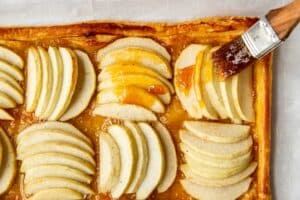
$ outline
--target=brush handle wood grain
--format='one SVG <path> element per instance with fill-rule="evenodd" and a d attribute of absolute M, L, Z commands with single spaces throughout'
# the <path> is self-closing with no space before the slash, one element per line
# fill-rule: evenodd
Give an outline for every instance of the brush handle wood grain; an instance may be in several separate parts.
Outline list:
<path fill-rule="evenodd" d="M 300 21 L 300 0 L 296 0 L 283 7 L 275 9 L 270 11 L 266 16 L 273 28 L 276 32 L 281 40 L 285 40 Z"/>

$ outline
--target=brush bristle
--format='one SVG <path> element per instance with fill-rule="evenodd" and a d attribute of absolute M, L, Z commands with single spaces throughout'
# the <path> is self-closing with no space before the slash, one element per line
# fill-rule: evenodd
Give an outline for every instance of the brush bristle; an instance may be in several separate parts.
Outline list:
<path fill-rule="evenodd" d="M 222 46 L 216 51 L 212 54 L 212 58 L 215 66 L 222 77 L 227 78 L 238 73 L 253 62 L 255 59 L 250 53 L 244 42 L 240 36 L 232 41 Z"/>

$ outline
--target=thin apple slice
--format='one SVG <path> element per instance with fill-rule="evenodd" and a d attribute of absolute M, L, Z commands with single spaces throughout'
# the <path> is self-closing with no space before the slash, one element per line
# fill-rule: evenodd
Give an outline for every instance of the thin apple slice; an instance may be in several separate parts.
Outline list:
<path fill-rule="evenodd" d="M 163 148 L 162 144 L 158 135 L 154 129 L 148 124 L 147 123 L 139 122 L 138 125 L 145 137 L 147 142 L 149 157 L 148 165 L 146 174 L 141 184 L 137 190 L 136 194 L 136 198 L 139 199 L 145 199 L 149 197 L 149 196 L 155 189 L 159 184 L 162 179 L 165 172 L 165 160 Z"/>
<path fill-rule="evenodd" d="M 148 164 L 148 158 L 149 160 L 148 152 L 147 141 L 146 141 L 145 137 L 138 126 L 134 123 L 129 121 L 124 121 L 124 126 L 128 128 L 131 132 L 135 140 L 135 142 L 137 146 L 137 155 L 138 153 L 137 160 L 136 171 L 134 172 L 133 179 L 128 187 L 126 191 L 126 193 L 134 193 L 140 185 L 144 178 L 145 177 Z"/>
<path fill-rule="evenodd" d="M 42 66 L 40 57 L 38 52 L 36 48 L 32 47 L 28 49 L 27 64 L 27 75 L 26 96 L 26 111 L 29 112 L 33 112 L 37 106 L 40 95 L 42 82 Z"/>
<path fill-rule="evenodd" d="M 22 58 L 12 50 L 6 47 L 2 46 L 0 46 L 0 59 L 6 61 L 6 62 L 18 67 L 18 68 L 23 69 L 24 65 L 24 62 Z"/>
<path fill-rule="evenodd" d="M 19 160 L 23 160 L 33 155 L 41 153 L 53 152 L 62 153 L 74 156 L 84 160 L 88 162 L 94 166 L 96 165 L 95 161 L 92 156 L 88 151 L 82 149 L 75 145 L 64 142 L 51 141 L 49 142 L 43 142 L 33 145 L 30 146 L 30 148 L 24 149 L 22 151 L 16 152 L 18 153 L 17 158 Z"/>
<path fill-rule="evenodd" d="M 54 129 L 43 129 L 39 130 L 36 130 L 31 132 L 25 133 L 27 134 L 20 138 L 17 138 L 17 144 L 18 144 L 17 148 L 17 152 L 25 151 L 27 147 L 44 142 L 49 142 L 53 141 L 60 142 L 65 142 L 77 146 L 83 150 L 87 151 L 88 152 L 93 155 L 94 155 L 94 151 L 90 144 L 83 140 L 79 137 L 71 133 L 60 130 Z"/>
<path fill-rule="evenodd" d="M 5 72 L 0 70 L 0 78 L 4 79 L 6 80 L 16 88 L 22 93 L 23 93 L 23 90 L 19 83 L 9 74 Z"/>
<path fill-rule="evenodd" d="M 236 199 L 246 192 L 249 188 L 252 179 L 251 178 L 247 178 L 247 179 L 235 184 L 223 187 L 207 187 L 196 184 L 191 182 L 190 180 L 186 179 L 181 180 L 181 184 L 186 192 L 192 196 L 194 198 L 204 200 L 231 200 Z"/>
<path fill-rule="evenodd" d="M 110 134 L 104 133 L 100 133 L 99 140 L 99 159 L 100 165 L 99 169 L 100 171 L 98 179 L 98 191 L 101 193 L 105 193 L 110 192 L 114 185 L 116 185 L 118 182 L 120 174 L 121 164 L 120 151 L 118 146 L 116 142 Z"/>
<path fill-rule="evenodd" d="M 31 156 L 24 159 L 22 163 L 20 171 L 24 173 L 25 172 L 29 170 L 31 168 L 42 165 L 53 165 L 51 164 L 60 165 L 65 165 L 79 170 L 89 175 L 93 175 L 95 172 L 95 168 L 93 165 L 86 161 L 77 157 L 62 153 L 48 152 L 50 153 L 46 153 L 36 154 Z"/>
<path fill-rule="evenodd" d="M 67 110 L 60 119 L 60 120 L 65 121 L 75 117 L 79 115 L 88 105 L 93 95 L 96 88 L 96 76 L 95 72 L 94 67 L 88 55 L 84 52 L 79 50 L 74 51 L 78 59 L 78 78 L 76 88 L 70 104 L 68 109 Z"/>
<path fill-rule="evenodd" d="M 241 119 L 245 120 L 246 121 L 252 122 L 254 121 L 253 94 L 253 90 L 252 92 L 253 86 L 252 87 L 253 81 L 253 70 L 252 66 L 249 66 L 237 75 L 232 77 L 232 92 L 233 102 L 235 106 L 235 108 Z"/>
<path fill-rule="evenodd" d="M 67 188 L 78 192 L 82 194 L 83 195 L 89 194 L 93 194 L 94 193 L 91 188 L 90 189 L 87 185 L 74 180 L 65 178 L 57 177 L 44 177 L 42 178 L 36 179 L 29 182 L 25 184 L 25 194 L 27 195 L 31 195 L 39 192 L 42 191 L 53 188 Z"/>
<path fill-rule="evenodd" d="M 209 119 L 217 119 L 218 117 L 216 112 L 213 106 L 210 101 L 208 92 L 206 90 L 205 86 L 204 81 L 207 77 L 206 69 L 204 61 L 206 56 L 210 49 L 211 48 L 207 46 L 206 48 L 201 51 L 197 54 L 196 59 L 194 77 L 193 83 L 195 91 L 196 96 L 203 113 L 203 116 Z"/>
<path fill-rule="evenodd" d="M 148 109 L 158 113 L 163 113 L 165 112 L 165 108 L 161 101 L 154 95 L 141 88 L 133 86 L 115 86 L 117 87 L 109 88 L 100 91 L 97 96 L 97 103 L 100 104 L 115 103 L 128 104 L 132 104 L 144 107 Z"/>
<path fill-rule="evenodd" d="M 76 87 L 78 76 L 78 67 L 77 58 L 73 51 L 67 48 L 64 48 L 60 47 L 59 50 L 62 59 L 63 65 L 63 79 L 61 91 L 57 104 L 54 109 L 49 118 L 49 120 L 58 120 L 64 113 L 67 109 L 70 104 L 73 95 Z"/>
<path fill-rule="evenodd" d="M 17 104 L 22 104 L 24 100 L 22 93 L 15 87 L 10 83 L 6 80 L 2 78 L 0 78 L 0 83 L 1 87 L 0 88 L 0 92 L 2 92 L 6 94 L 12 98 Z"/>
<path fill-rule="evenodd" d="M 134 172 L 136 170 L 137 150 L 136 144 L 133 137 L 131 132 L 125 127 L 117 125 L 113 125 L 109 127 L 108 128 L 108 132 L 113 138 L 116 142 L 119 148 L 120 152 L 121 164 L 119 180 L 116 185 L 113 186 L 111 190 L 111 196 L 114 198 L 120 198 L 121 195 L 125 193 L 126 190 L 131 182 L 133 178 Z"/>
<path fill-rule="evenodd" d="M 12 108 L 16 107 L 16 102 L 8 95 L 2 92 L 0 92 L 0 108 Z"/>
<path fill-rule="evenodd" d="M 129 74 L 141 74 L 145 75 L 150 76 L 159 80 L 165 84 L 169 89 L 172 94 L 175 92 L 173 86 L 169 81 L 159 74 L 153 70 L 139 64 L 133 63 L 115 63 L 104 68 L 98 76 L 98 82 L 118 76 Z"/>
<path fill-rule="evenodd" d="M 2 60 L 0 60 L 0 70 L 8 74 L 15 79 L 15 80 L 20 81 L 24 80 L 24 77 L 22 72 L 21 69 Z"/>
<path fill-rule="evenodd" d="M 252 147 L 253 142 L 251 136 L 249 136 L 245 139 L 235 143 L 226 143 L 228 144 L 209 142 L 211 141 L 204 140 L 196 136 L 195 136 L 188 131 L 184 130 L 180 130 L 180 138 L 182 142 L 190 147 L 197 152 L 216 158 L 220 158 L 229 159 L 235 158 L 245 154 L 245 153 L 249 152 Z"/>
<path fill-rule="evenodd" d="M 187 159 L 192 159 L 198 163 L 203 164 L 209 166 L 221 168 L 233 168 L 241 165 L 245 163 L 249 163 L 252 159 L 252 151 L 250 151 L 245 154 L 235 158 L 231 159 L 226 159 L 214 158 L 209 156 L 203 155 L 205 154 L 198 153 L 190 147 L 185 144 L 181 143 L 180 142 L 180 146 L 181 150 L 184 154 Z"/>
<path fill-rule="evenodd" d="M 14 120 L 14 119 L 8 112 L 1 108 L 0 109 L 0 119 L 3 120 Z"/>
<path fill-rule="evenodd" d="M 187 164 L 182 165 L 181 168 L 182 171 L 187 179 L 188 179 L 192 182 L 203 186 L 212 187 L 220 187 L 227 186 L 238 183 L 239 182 L 245 179 L 251 175 L 255 170 L 257 166 L 257 164 L 256 162 L 252 162 L 246 169 L 241 172 L 237 174 L 224 179 L 208 179 L 200 176 L 194 173 L 191 169 Z"/>
<path fill-rule="evenodd" d="M 71 189 L 65 188 L 52 188 L 48 189 L 44 189 L 36 193 L 27 200 L 57 200 L 68 199 L 77 200 L 81 200 L 83 197 L 81 193 Z"/>
<path fill-rule="evenodd" d="M 194 80 L 195 66 L 196 58 L 199 52 L 203 51 L 206 47 L 205 45 L 201 45 L 191 44 L 183 50 L 176 61 L 175 66 L 174 84 L 176 93 L 184 109 L 188 112 L 191 117 L 199 119 L 203 117 L 203 112 L 200 106 L 199 101 L 196 96 L 195 89 Z"/>
<path fill-rule="evenodd" d="M 44 177 L 58 177 L 67 178 L 84 183 L 90 184 L 92 180 L 92 177 L 77 169 L 64 165 L 58 165 L 53 164 L 49 165 L 41 165 L 28 169 L 25 174 L 24 183 L 27 183 L 35 179 L 41 178 Z"/>
<path fill-rule="evenodd" d="M 74 135 L 78 137 L 86 142 L 90 145 L 92 145 L 92 144 L 89 138 L 82 133 L 76 128 L 71 124 L 62 122 L 53 122 L 47 121 L 49 122 L 45 122 L 34 124 L 26 128 L 19 133 L 17 137 L 17 144 L 19 144 L 23 137 L 27 135 L 29 132 L 33 132 L 38 130 L 47 129 L 54 129 L 63 131 Z M 94 153 L 93 154 L 94 156 Z"/>
<path fill-rule="evenodd" d="M 6 134 L 2 128 L 0 128 L 0 141 L 3 151 L 3 155 L 0 173 L 0 178 L 1 182 L 0 187 L 0 195 L 1 195 L 7 191 L 13 183 L 16 172 L 16 158 L 13 146 L 9 138 Z"/>
<path fill-rule="evenodd" d="M 168 79 L 172 78 L 172 71 L 169 62 L 165 58 L 158 54 L 150 50 L 140 48 L 132 47 L 128 47 L 126 48 L 116 49 L 116 50 L 106 53 L 99 62 L 99 67 L 104 68 L 109 65 L 116 63 L 137 63 L 145 66 L 157 72 L 164 77 Z"/>
<path fill-rule="evenodd" d="M 161 45 L 157 42 L 152 39 L 148 38 L 134 37 L 124 37 L 126 38 L 121 38 L 114 41 L 110 44 L 108 45 L 104 48 L 100 49 L 97 53 L 97 61 L 100 62 L 104 55 L 114 50 L 129 47 L 136 47 L 144 49 L 148 49 L 153 51 L 161 55 L 162 56 L 169 61 L 170 63 L 171 57 L 167 50 Z"/>
<path fill-rule="evenodd" d="M 105 80 L 101 82 L 100 83 L 98 87 L 98 91 L 109 88 L 119 86 L 134 86 L 142 88 L 146 90 L 150 93 L 159 97 L 163 103 L 168 104 L 170 103 L 171 99 L 171 95 L 169 90 L 167 86 L 163 83 L 157 79 L 146 75 L 140 74 L 126 74 L 128 75 L 124 75 Z"/>
<path fill-rule="evenodd" d="M 157 118 L 153 112 L 147 109 L 140 106 L 129 104 L 110 103 L 108 104 L 97 105 L 93 112 L 94 114 L 106 117 L 115 118 L 124 120 L 139 121 L 153 121 L 157 120 Z"/>
<path fill-rule="evenodd" d="M 212 58 L 211 59 L 212 53 L 219 47 L 215 47 L 210 49 L 209 49 L 204 58 L 202 66 L 202 74 L 201 85 L 203 85 L 205 91 L 208 95 L 211 104 L 217 112 L 222 119 L 227 118 L 228 116 L 222 97 L 221 92 L 219 86 L 219 80 L 217 76 L 216 70 L 213 65 Z"/>
<path fill-rule="evenodd" d="M 165 172 L 162 178 L 162 179 L 157 187 L 157 191 L 160 193 L 164 192 L 172 185 L 175 180 L 177 172 L 177 158 L 175 146 L 173 140 L 169 131 L 168 130 L 162 123 L 158 122 L 154 122 L 152 125 L 158 135 L 163 146 L 164 151 L 165 163 Z"/>
<path fill-rule="evenodd" d="M 48 52 L 49 58 L 51 62 L 51 70 L 53 75 L 52 78 L 53 78 L 52 83 L 52 89 L 50 93 L 50 95 L 49 102 L 45 111 L 41 116 L 41 118 L 45 119 L 49 119 L 48 118 L 53 111 L 57 104 L 58 99 L 59 99 L 62 87 L 63 77 L 63 64 L 61 56 L 58 49 L 55 47 L 51 47 L 51 45 L 48 49 Z"/>
<path fill-rule="evenodd" d="M 246 125 L 225 124 L 225 123 L 206 122 L 202 121 L 185 121 L 184 123 L 184 127 L 198 137 L 203 138 L 201 139 L 212 141 L 210 142 L 223 143 L 232 143 L 240 141 L 248 137 L 250 132 L 250 126 Z"/>

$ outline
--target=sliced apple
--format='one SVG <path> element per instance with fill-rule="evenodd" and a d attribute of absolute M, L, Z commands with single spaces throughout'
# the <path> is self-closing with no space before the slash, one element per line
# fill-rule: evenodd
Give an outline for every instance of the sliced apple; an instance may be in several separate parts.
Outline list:
<path fill-rule="evenodd" d="M 61 91 L 58 101 L 58 102 L 49 118 L 49 120 L 58 120 L 64 113 L 67 109 L 70 104 L 73 95 L 76 87 L 78 75 L 78 67 L 77 58 L 73 51 L 67 48 L 64 48 L 60 47 L 59 49 L 63 64 L 63 79 Z"/>
<path fill-rule="evenodd" d="M 93 112 L 94 114 L 106 117 L 116 118 L 118 119 L 136 121 L 155 121 L 157 118 L 153 112 L 147 109 L 140 106 L 129 104 L 110 103 L 108 104 L 97 105 Z"/>
<path fill-rule="evenodd" d="M 162 178 L 162 179 L 157 187 L 157 190 L 159 193 L 164 192 L 172 185 L 175 180 L 177 172 L 177 158 L 176 151 L 173 140 L 170 133 L 166 127 L 162 124 L 159 122 L 154 122 L 152 126 L 156 131 L 156 132 L 159 136 L 161 142 L 163 146 L 164 151 L 165 163 L 165 172 Z"/>
<path fill-rule="evenodd" d="M 24 100 L 22 93 L 15 87 L 10 83 L 7 80 L 0 78 L 0 83 L 1 87 L 0 88 L 0 92 L 4 93 L 11 97 L 17 104 L 22 104 Z"/>
<path fill-rule="evenodd" d="M 137 63 L 145 66 L 157 72 L 164 77 L 168 79 L 172 78 L 172 71 L 169 62 L 165 58 L 158 54 L 150 50 L 140 48 L 132 47 L 128 47 L 126 48 L 116 49 L 116 50 L 106 53 L 99 62 L 99 67 L 100 65 L 102 69 L 109 65 L 116 63 Z"/>
<path fill-rule="evenodd" d="M 162 56 L 169 61 L 170 63 L 171 57 L 167 50 L 161 45 L 157 42 L 152 39 L 148 38 L 134 37 L 127 37 L 119 39 L 118 39 L 114 41 L 110 44 L 108 45 L 104 48 L 100 49 L 97 53 L 97 61 L 100 62 L 104 55 L 114 50 L 129 47 L 136 47 L 144 49 L 148 49 L 153 51 L 161 55 Z"/>
<path fill-rule="evenodd" d="M 25 194 L 27 195 L 31 195 L 39 192 L 42 191 L 53 188 L 67 188 L 78 192 L 82 194 L 83 195 L 89 194 L 93 194 L 94 192 L 86 185 L 77 181 L 70 179 L 58 177 L 45 177 L 37 179 L 31 181 L 26 184 L 25 185 Z"/>
<path fill-rule="evenodd" d="M 52 188 L 48 189 L 44 189 L 40 191 L 35 193 L 34 195 L 27 199 L 30 200 L 59 200 L 66 199 L 81 200 L 83 197 L 81 193 L 71 189 L 65 188 Z"/>
<path fill-rule="evenodd" d="M 250 151 L 253 143 L 252 138 L 253 137 L 249 136 L 245 139 L 235 143 L 226 143 L 228 144 L 209 142 L 211 141 L 204 140 L 184 130 L 180 130 L 180 138 L 182 142 L 197 152 L 204 154 L 211 157 L 229 159 L 238 157 Z"/>
<path fill-rule="evenodd" d="M 150 76 L 154 78 L 156 78 L 165 84 L 169 89 L 172 94 L 175 92 L 173 86 L 169 81 L 153 70 L 144 66 L 134 63 L 115 63 L 104 68 L 98 76 L 98 82 L 118 76 L 129 74 L 141 74 Z"/>
<path fill-rule="evenodd" d="M 60 119 L 60 120 L 65 121 L 75 117 L 79 115 L 88 105 L 93 95 L 96 88 L 96 76 L 95 72 L 94 67 L 89 57 L 85 52 L 79 50 L 75 50 L 77 51 L 74 51 L 78 59 L 78 76 L 77 85 L 75 91 L 68 109 L 67 110 Z"/>
<path fill-rule="evenodd" d="M 69 142 L 63 142 L 52 141 L 48 142 L 43 142 L 33 145 L 30 146 L 30 148 L 24 149 L 21 151 L 17 152 L 18 156 L 17 155 L 18 160 L 23 160 L 33 155 L 41 153 L 53 152 L 62 153 L 68 154 L 79 158 L 84 160 L 88 162 L 94 166 L 96 165 L 95 161 L 92 156 L 88 151 L 84 150 L 83 150 L 77 146 L 72 144 L 67 143 Z"/>
<path fill-rule="evenodd" d="M 175 66 L 174 84 L 176 93 L 184 109 L 188 112 L 191 117 L 199 119 L 203 117 L 203 112 L 198 101 L 196 96 L 194 84 L 193 85 L 194 80 L 195 66 L 196 58 L 199 52 L 204 50 L 207 46 L 201 45 L 191 44 L 183 50 L 176 61 Z"/>
<path fill-rule="evenodd" d="M 61 93 L 63 78 L 63 64 L 61 56 L 58 49 L 55 47 L 51 47 L 51 45 L 48 49 L 48 52 L 51 63 L 51 69 L 53 76 L 52 85 L 52 89 L 50 93 L 51 94 L 49 100 L 49 102 L 45 111 L 41 116 L 41 118 L 48 119 L 48 118 L 53 111 L 56 106 Z"/>
<path fill-rule="evenodd" d="M 6 62 L 2 60 L 0 60 L 0 70 L 7 73 L 8 74 L 16 80 L 18 81 L 22 81 L 24 78 L 23 74 L 20 68 L 17 67 Z"/>
<path fill-rule="evenodd" d="M 135 140 L 135 141 L 137 148 L 137 155 L 138 153 L 137 160 L 136 169 L 133 176 L 133 179 L 128 187 L 126 191 L 126 193 L 134 193 L 140 185 L 144 178 L 145 177 L 148 164 L 148 158 L 149 160 L 148 151 L 147 142 L 144 135 L 143 134 L 138 126 L 134 123 L 129 121 L 125 121 L 124 124 L 131 132 Z"/>
<path fill-rule="evenodd" d="M 41 91 L 37 106 L 35 110 L 35 114 L 38 118 L 39 117 L 44 113 L 46 109 L 48 104 L 49 104 L 49 100 L 51 93 L 53 82 L 52 84 L 53 78 L 53 76 L 51 64 L 49 56 L 47 52 L 44 48 L 40 47 L 37 47 L 39 55 L 41 60 L 42 72 L 42 82 L 39 84 L 43 85 L 41 87 Z"/>
<path fill-rule="evenodd" d="M 0 142 L 3 150 L 2 165 L 1 163 L 0 178 L 1 182 L 0 187 L 0 195 L 1 195 L 7 191 L 9 189 L 13 182 L 16 174 L 16 158 L 13 146 L 9 138 L 6 134 L 2 128 L 0 128 Z"/>
<path fill-rule="evenodd" d="M 0 143 L 0 170 L 2 165 L 1 164 L 2 164 L 3 154 L 3 147 L 1 141 Z"/>
<path fill-rule="evenodd" d="M 121 76 L 120 76 L 105 80 L 101 82 L 100 83 L 98 87 L 98 91 L 100 91 L 104 89 L 119 86 L 134 86 L 142 88 L 146 90 L 150 93 L 156 95 L 160 98 L 163 103 L 168 104 L 170 103 L 171 99 L 171 95 L 169 90 L 167 86 L 157 79 L 152 77 L 140 74 L 129 74 Z"/>
<path fill-rule="evenodd" d="M 49 142 L 53 141 L 58 142 L 65 142 L 77 146 L 83 150 L 84 150 L 90 153 L 90 154 L 94 155 L 94 151 L 90 144 L 89 144 L 83 140 L 79 137 L 71 133 L 66 132 L 61 130 L 53 129 L 40 129 L 42 130 L 38 130 L 30 132 L 23 136 L 21 140 L 19 139 L 21 138 L 17 138 L 17 144 L 18 144 L 17 148 L 17 152 L 25 151 L 27 147 L 44 142 Z"/>
<path fill-rule="evenodd" d="M 241 119 L 245 120 L 246 121 L 253 122 L 254 118 L 253 97 L 253 90 L 252 92 L 253 86 L 252 87 L 253 81 L 253 67 L 249 66 L 237 75 L 233 76 L 232 81 L 232 93 L 233 101 L 236 110 Z"/>
<path fill-rule="evenodd" d="M 116 185 L 118 182 L 120 174 L 121 164 L 120 152 L 119 148 L 117 144 L 111 135 L 106 133 L 101 133 L 99 137 L 99 159 L 100 165 L 99 169 L 100 171 L 98 181 L 98 191 L 101 193 L 105 193 L 110 192 L 114 185 Z"/>
<path fill-rule="evenodd" d="M 40 95 L 42 82 L 42 65 L 40 57 L 38 52 L 36 48 L 32 47 L 28 49 L 27 64 L 27 75 L 26 96 L 26 111 L 29 112 L 33 112 L 37 106 Z"/>
<path fill-rule="evenodd" d="M 151 94 L 145 90 L 144 89 L 133 86 L 119 86 L 112 88 L 108 88 L 100 91 L 97 96 L 97 103 L 100 104 L 114 103 L 131 104 L 141 106 L 158 113 L 163 113 L 165 112 L 165 108 L 161 101 L 154 95 Z"/>
<path fill-rule="evenodd" d="M 208 141 L 219 143 L 232 143 L 240 141 L 248 137 L 250 132 L 250 126 L 246 125 L 225 124 L 225 123 L 206 122 L 202 121 L 185 121 L 184 123 L 184 127 L 188 129 L 190 131 L 196 136 Z"/>
<path fill-rule="evenodd" d="M 20 56 L 10 49 L 6 47 L 2 46 L 0 46 L 0 59 L 6 61 L 6 62 L 18 67 L 18 68 L 23 69 L 24 65 L 24 61 L 23 60 Z"/>
<path fill-rule="evenodd" d="M 95 169 L 93 165 L 86 161 L 77 157 L 62 153 L 61 153 L 49 152 L 51 153 L 46 153 L 36 154 L 32 156 L 25 158 L 22 163 L 20 171 L 24 173 L 25 172 L 29 170 L 31 168 L 41 165 L 53 165 L 51 164 L 60 165 L 65 165 L 79 170 L 87 174 L 92 175 L 95 173 Z"/>
<path fill-rule="evenodd" d="M 218 117 L 216 112 L 210 101 L 208 93 L 205 88 L 204 79 L 206 79 L 206 68 L 204 65 L 204 59 L 209 51 L 210 47 L 207 46 L 207 47 L 198 53 L 196 59 L 195 67 L 194 78 L 193 82 L 196 96 L 203 113 L 203 116 L 209 119 L 217 119 Z"/>
<path fill-rule="evenodd" d="M 62 122 L 55 122 L 47 121 L 49 122 L 45 122 L 34 124 L 26 128 L 19 133 L 17 137 L 17 144 L 19 144 L 23 137 L 27 135 L 29 132 L 33 132 L 38 130 L 47 129 L 54 129 L 63 131 L 74 135 L 78 137 L 80 137 L 80 139 L 85 141 L 86 142 L 90 145 L 92 145 L 92 144 L 89 138 L 82 133 L 76 128 L 71 124 Z"/>
<path fill-rule="evenodd" d="M 47 165 L 41 165 L 28 169 L 25 174 L 24 183 L 27 183 L 35 179 L 41 178 L 44 177 L 58 177 L 67 178 L 84 183 L 90 184 L 92 180 L 92 177 L 77 169 L 64 165 L 60 165 L 51 164 Z"/>
<path fill-rule="evenodd" d="M 16 88 L 22 93 L 23 93 L 23 90 L 19 83 L 10 75 L 5 72 L 0 70 L 0 78 L 4 79 L 14 86 Z"/>
<path fill-rule="evenodd" d="M 147 169 L 146 174 L 141 184 L 138 188 L 136 194 L 136 199 L 145 199 L 149 197 L 149 196 L 155 189 L 159 184 L 162 179 L 165 172 L 165 160 L 163 148 L 162 144 L 158 135 L 154 129 L 149 125 L 147 123 L 139 122 L 138 125 L 145 137 L 147 142 L 149 157 L 148 165 Z"/>
<path fill-rule="evenodd" d="M 257 166 L 257 164 L 256 162 L 252 162 L 246 169 L 237 174 L 224 179 L 208 179 L 200 176 L 194 173 L 191 169 L 187 164 L 182 165 L 181 168 L 182 171 L 187 179 L 188 179 L 192 182 L 203 186 L 212 187 L 221 187 L 230 185 L 235 184 L 245 179 L 251 175 L 255 170 Z"/>
<path fill-rule="evenodd" d="M 221 92 L 219 86 L 219 81 L 217 76 L 216 69 L 214 68 L 211 56 L 212 54 L 218 47 L 214 47 L 214 48 L 209 49 L 205 56 L 203 61 L 202 68 L 202 76 L 201 83 L 204 87 L 204 91 L 208 94 L 209 100 L 211 104 L 217 112 L 222 119 L 227 118 L 228 116 L 222 97 Z"/>
<path fill-rule="evenodd" d="M 16 102 L 8 95 L 2 92 L 0 92 L 0 108 L 12 108 L 16 107 Z"/>
<path fill-rule="evenodd" d="M 0 108 L 0 119 L 3 120 L 14 120 L 14 119 L 8 112 L 3 109 Z"/>
<path fill-rule="evenodd" d="M 133 178 L 134 172 L 136 170 L 137 150 L 136 144 L 133 137 L 131 132 L 126 128 L 122 126 L 117 125 L 113 125 L 108 128 L 108 132 L 113 138 L 116 142 L 119 148 L 120 152 L 121 164 L 119 180 L 116 185 L 113 186 L 111 192 L 111 196 L 114 198 L 120 198 L 121 195 L 124 194 L 129 185 Z"/>
<path fill-rule="evenodd" d="M 190 180 L 186 179 L 181 180 L 181 184 L 186 192 L 192 196 L 194 198 L 204 200 L 221 200 L 219 199 L 226 200 L 231 200 L 236 199 L 246 192 L 249 188 L 252 179 L 251 178 L 247 178 L 247 179 L 235 184 L 223 187 L 208 187 L 202 186 L 198 184 L 192 183 Z"/>

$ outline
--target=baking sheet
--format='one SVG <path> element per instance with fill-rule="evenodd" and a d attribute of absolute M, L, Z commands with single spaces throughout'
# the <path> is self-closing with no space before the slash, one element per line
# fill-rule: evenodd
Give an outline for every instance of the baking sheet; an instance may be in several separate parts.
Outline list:
<path fill-rule="evenodd" d="M 226 15 L 245 15 L 256 16 L 262 15 L 270 8 L 274 8 L 290 1 L 286 0 L 67 0 L 69 1 L 61 0 L 0 0 L 0 26 L 27 25 L 62 24 L 90 20 L 104 20 L 108 19 L 121 20 L 146 21 L 168 21 L 172 22 L 188 20 L 205 16 Z M 272 154 L 272 187 L 275 200 L 300 200 L 300 194 L 300 100 L 300 25 L 288 40 L 275 53 L 274 62 L 273 85 Z"/>

